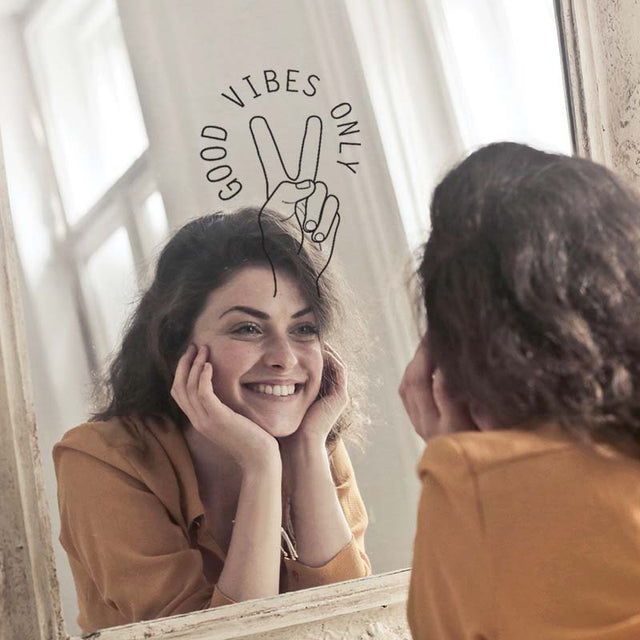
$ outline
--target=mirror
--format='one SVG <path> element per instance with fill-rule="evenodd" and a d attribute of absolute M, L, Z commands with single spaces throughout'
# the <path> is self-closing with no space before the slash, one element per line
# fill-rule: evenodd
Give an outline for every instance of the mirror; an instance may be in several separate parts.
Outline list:
<path fill-rule="evenodd" d="M 0 76 L 10 98 L 2 103 L 1 121 L 13 218 L 21 265 L 31 367 L 45 483 L 55 539 L 59 530 L 51 449 L 67 430 L 87 420 L 92 380 L 115 347 L 137 291 L 148 284 L 152 262 L 167 235 L 196 215 L 264 203 L 269 195 L 249 124 L 262 117 L 271 129 L 286 168 L 293 175 L 308 117 L 319 116 L 322 126 L 318 175 L 338 198 L 341 221 L 334 254 L 354 293 L 353 303 L 368 320 L 372 354 L 367 405 L 373 417 L 363 450 L 349 448 L 369 520 L 365 544 L 375 573 L 407 567 L 410 563 L 418 485 L 413 472 L 422 447 L 414 435 L 395 391 L 418 336 L 405 283 L 412 252 L 425 237 L 429 193 L 446 168 L 473 147 L 497 139 L 511 139 L 569 153 L 571 146 L 553 2 L 530 3 L 495 0 L 407 0 L 391 3 L 356 0 L 248 0 L 136 1 L 45 0 L 12 4 L 2 19 Z M 78 633 L 76 596 L 64 549 L 55 543 L 66 625 L 70 633 Z"/>

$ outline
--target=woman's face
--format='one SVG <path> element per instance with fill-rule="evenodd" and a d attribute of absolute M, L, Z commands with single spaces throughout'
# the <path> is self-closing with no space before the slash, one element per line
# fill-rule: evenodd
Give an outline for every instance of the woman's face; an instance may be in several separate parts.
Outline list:
<path fill-rule="evenodd" d="M 282 271 L 277 273 L 277 296 L 273 297 L 273 275 L 268 266 L 250 266 L 240 270 L 232 276 L 228 282 L 211 293 L 204 309 L 195 322 L 192 339 L 197 346 L 206 345 L 209 349 L 209 359 L 213 367 L 213 388 L 219 399 L 233 410 L 253 421 L 275 437 L 284 437 L 296 431 L 309 407 L 318 397 L 323 369 L 323 355 L 315 316 L 292 276 Z"/>

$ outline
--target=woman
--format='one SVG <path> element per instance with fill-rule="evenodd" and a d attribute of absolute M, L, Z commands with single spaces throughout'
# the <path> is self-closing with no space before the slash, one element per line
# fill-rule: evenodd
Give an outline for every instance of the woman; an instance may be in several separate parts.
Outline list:
<path fill-rule="evenodd" d="M 159 258 L 154 281 L 136 309 L 106 382 L 107 402 L 91 422 L 69 431 L 54 449 L 61 519 L 60 539 L 69 556 L 80 607 L 79 623 L 84 631 L 181 613 L 367 575 L 370 569 L 363 542 L 367 518 L 341 434 L 363 420 L 348 396 L 345 365 L 328 340 L 344 354 L 337 325 L 343 321 L 338 285 L 328 272 L 316 283 L 322 256 L 309 242 L 300 246 L 294 227 L 265 212 L 246 209 L 230 215 L 213 214 L 188 223 L 168 243 Z"/>
<path fill-rule="evenodd" d="M 429 329 L 406 372 L 399 391 L 416 430 L 429 443 L 419 467 L 422 489 L 408 609 L 414 639 L 620 640 L 640 638 L 640 253 L 640 200 L 605 168 L 587 160 L 545 153 L 519 144 L 501 143 L 481 148 L 452 170 L 435 190 L 431 208 L 432 231 L 418 270 Z"/>

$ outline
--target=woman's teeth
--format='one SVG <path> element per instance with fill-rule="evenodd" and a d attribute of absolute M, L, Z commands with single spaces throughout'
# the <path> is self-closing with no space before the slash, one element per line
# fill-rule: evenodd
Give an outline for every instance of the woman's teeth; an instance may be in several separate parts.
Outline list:
<path fill-rule="evenodd" d="M 249 385 L 252 390 L 269 395 L 282 396 L 287 396 L 295 394 L 295 385 L 272 385 L 258 384 Z"/>

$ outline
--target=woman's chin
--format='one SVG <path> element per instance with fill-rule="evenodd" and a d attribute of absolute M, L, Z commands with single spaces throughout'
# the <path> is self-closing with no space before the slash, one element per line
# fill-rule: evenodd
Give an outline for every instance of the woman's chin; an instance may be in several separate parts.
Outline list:
<path fill-rule="evenodd" d="M 296 417 L 284 418 L 281 416 L 267 416 L 258 414 L 254 414 L 249 418 L 265 431 L 275 438 L 284 438 L 291 435 L 297 431 L 302 420 Z"/>
<path fill-rule="evenodd" d="M 264 430 L 275 438 L 284 438 L 289 436 L 293 434 L 297 431 L 299 427 L 299 423 L 293 424 L 270 424 L 266 423 L 260 425 Z"/>

